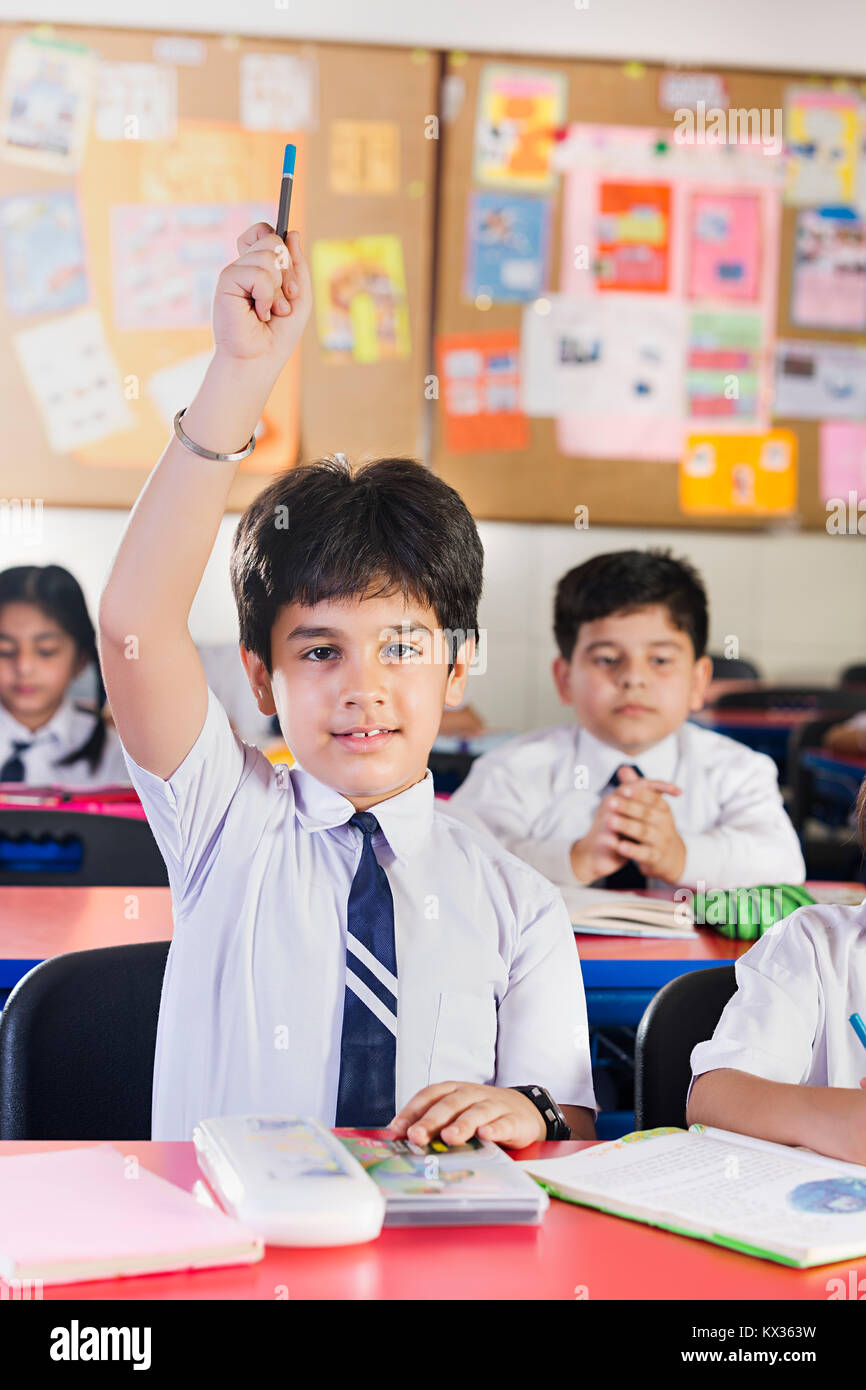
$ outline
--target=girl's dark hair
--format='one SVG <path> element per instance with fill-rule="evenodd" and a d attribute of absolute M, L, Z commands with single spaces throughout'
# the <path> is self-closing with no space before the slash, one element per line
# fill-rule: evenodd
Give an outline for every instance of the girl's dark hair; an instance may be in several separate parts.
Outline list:
<path fill-rule="evenodd" d="M 85 711 L 94 714 L 94 729 L 85 742 L 56 762 L 55 766 L 64 767 L 80 759 L 86 759 L 92 773 L 100 763 L 106 739 L 106 727 L 102 714 L 106 699 L 97 650 L 95 633 L 81 587 L 70 572 L 58 565 L 12 567 L 0 572 L 0 608 L 10 602 L 24 602 L 34 604 L 75 640 L 79 655 L 85 655 L 95 667 L 97 683 L 97 711 Z"/>
<path fill-rule="evenodd" d="M 669 550 L 653 549 L 647 551 L 629 550 L 598 555 L 565 574 L 557 586 L 554 608 L 554 631 L 558 647 L 565 660 L 571 661 L 581 624 L 597 620 L 619 612 L 628 612 L 652 605 L 662 605 L 667 609 L 672 624 L 690 637 L 696 659 L 705 653 L 708 633 L 708 609 L 706 593 L 700 575 L 687 561 L 673 557 Z"/>
<path fill-rule="evenodd" d="M 328 599 L 387 593 L 394 589 L 431 607 L 441 628 L 451 635 L 451 663 L 461 640 L 477 635 L 477 608 L 482 585 L 483 551 L 475 524 L 459 494 L 420 463 L 406 458 L 383 458 L 354 470 L 341 454 L 281 473 L 244 512 L 234 535 L 231 558 L 231 580 L 238 612 L 240 642 L 272 671 L 271 634 L 280 607 L 293 601 L 309 607 Z"/>

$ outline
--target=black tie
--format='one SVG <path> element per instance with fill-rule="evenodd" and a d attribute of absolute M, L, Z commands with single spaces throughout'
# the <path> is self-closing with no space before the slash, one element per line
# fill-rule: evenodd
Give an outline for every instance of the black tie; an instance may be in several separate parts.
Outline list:
<path fill-rule="evenodd" d="M 0 783 L 24 782 L 25 778 L 25 770 L 23 760 L 20 755 L 32 746 L 31 742 L 12 740 L 13 753 L 0 768 Z"/>
<path fill-rule="evenodd" d="M 630 859 L 616 871 L 604 877 L 597 885 L 607 889 L 622 891 L 644 888 L 648 885 L 646 876 L 635 862 Z M 618 788 L 622 785 L 619 781 L 618 774 L 621 769 L 617 768 L 604 789 L 605 793 L 612 788 Z M 642 773 L 637 766 L 624 764 L 630 767 L 642 778 Z"/>

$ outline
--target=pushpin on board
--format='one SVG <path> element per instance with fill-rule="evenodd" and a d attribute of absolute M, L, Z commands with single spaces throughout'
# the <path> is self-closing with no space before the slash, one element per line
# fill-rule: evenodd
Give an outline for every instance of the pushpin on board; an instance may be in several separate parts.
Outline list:
<path fill-rule="evenodd" d="M 646 68 L 643 63 L 635 61 L 631 61 L 624 64 L 623 69 L 624 75 L 631 78 L 640 78 L 644 76 L 646 72 Z"/>

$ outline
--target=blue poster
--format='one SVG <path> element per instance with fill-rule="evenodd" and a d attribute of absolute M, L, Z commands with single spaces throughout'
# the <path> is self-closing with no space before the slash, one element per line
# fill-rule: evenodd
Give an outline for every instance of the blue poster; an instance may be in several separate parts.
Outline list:
<path fill-rule="evenodd" d="M 76 199 L 72 191 L 61 190 L 13 195 L 0 199 L 0 229 L 5 297 L 10 315 L 23 316 L 50 312 L 56 314 L 88 303 L 89 293 L 83 236 Z"/>
<path fill-rule="evenodd" d="M 487 296 L 491 302 L 520 302 L 533 300 L 546 289 L 549 246 L 550 208 L 546 199 L 507 193 L 485 191 L 472 194 L 469 200 L 467 231 L 467 254 L 464 279 L 464 296 L 473 301 L 480 296 Z"/>

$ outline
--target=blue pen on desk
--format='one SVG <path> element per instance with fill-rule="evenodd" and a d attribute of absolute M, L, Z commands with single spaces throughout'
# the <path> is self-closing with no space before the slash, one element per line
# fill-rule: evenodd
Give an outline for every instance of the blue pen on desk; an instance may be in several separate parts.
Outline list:
<path fill-rule="evenodd" d="M 849 1017 L 849 1021 L 862 1044 L 866 1047 L 866 1025 L 860 1015 L 855 1012 Z"/>
<path fill-rule="evenodd" d="M 285 242 L 288 231 L 289 216 L 296 156 L 296 146 L 288 143 L 285 148 L 276 230 L 277 235 Z"/>

